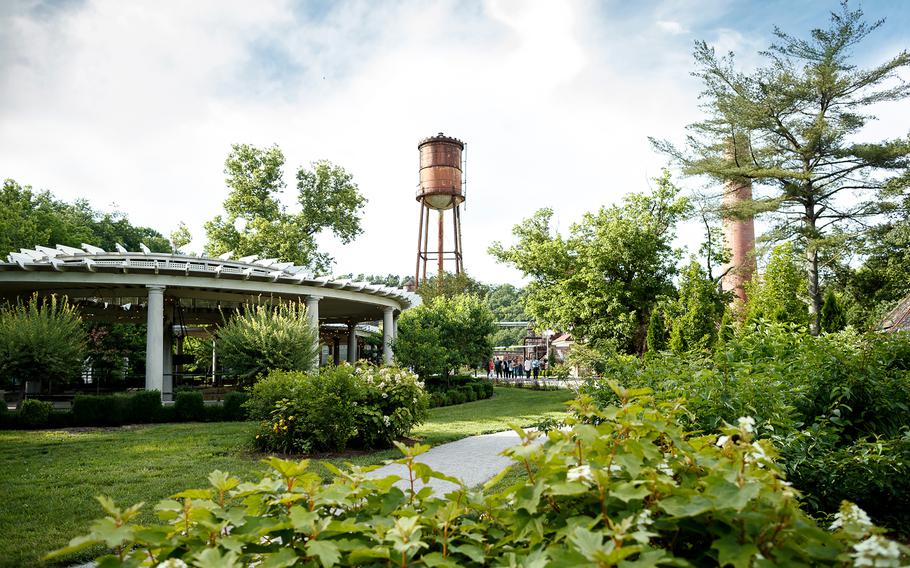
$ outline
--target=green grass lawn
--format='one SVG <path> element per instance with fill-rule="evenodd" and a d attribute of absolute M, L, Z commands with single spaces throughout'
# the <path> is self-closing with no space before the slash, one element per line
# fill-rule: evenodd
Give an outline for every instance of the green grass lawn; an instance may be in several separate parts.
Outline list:
<path fill-rule="evenodd" d="M 85 532 L 90 521 L 102 515 L 94 495 L 105 494 L 124 506 L 144 501 L 146 505 L 141 522 L 151 522 L 153 504 L 182 489 L 207 486 L 207 474 L 217 468 L 248 479 L 262 471 L 261 456 L 250 452 L 247 441 L 254 426 L 250 423 L 190 423 L 58 431 L 0 431 L 0 496 L 3 500 L 0 516 L 0 566 L 32 566 L 45 553 L 66 543 L 73 537 Z M 411 433 L 413 437 L 434 445 L 468 436 L 507 429 L 509 424 L 532 425 L 545 416 L 556 416 L 564 410 L 563 402 L 572 398 L 569 391 L 537 391 L 497 388 L 493 399 L 431 410 L 429 421 Z M 327 460 L 339 464 L 350 461 L 361 465 L 378 464 L 397 455 L 394 449 L 367 454 Z M 322 460 L 315 463 L 317 469 L 326 477 L 326 470 L 320 466 Z M 68 564 L 91 557 L 87 555 L 62 563 Z"/>

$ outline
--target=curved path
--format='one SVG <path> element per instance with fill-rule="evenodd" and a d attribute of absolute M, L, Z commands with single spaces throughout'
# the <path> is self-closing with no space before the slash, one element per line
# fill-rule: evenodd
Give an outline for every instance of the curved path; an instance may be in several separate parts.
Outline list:
<path fill-rule="evenodd" d="M 471 487 L 486 482 L 512 463 L 511 459 L 502 455 L 502 450 L 520 444 L 520 438 L 516 432 L 510 430 L 491 434 L 473 436 L 434 447 L 415 459 L 419 462 L 424 463 L 435 470 L 463 481 L 466 486 Z M 381 477 L 396 475 L 403 478 L 394 485 L 403 490 L 409 486 L 407 479 L 408 475 L 406 466 L 401 464 L 389 464 L 370 472 L 370 477 Z M 443 495 L 457 488 L 453 483 L 438 479 L 430 479 L 426 485 L 432 487 L 437 495 Z M 420 489 L 425 485 L 418 480 L 415 484 L 415 489 Z M 534 443 L 543 442 L 541 436 Z"/>

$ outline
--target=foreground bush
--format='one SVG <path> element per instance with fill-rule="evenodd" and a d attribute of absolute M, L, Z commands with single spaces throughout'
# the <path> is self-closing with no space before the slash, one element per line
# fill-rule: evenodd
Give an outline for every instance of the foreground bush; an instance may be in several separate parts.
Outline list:
<path fill-rule="evenodd" d="M 99 560 L 102 565 L 156 565 L 171 558 L 171 565 L 222 566 L 360 565 L 431 566 L 693 566 L 898 565 L 909 549 L 882 537 L 861 510 L 847 503 L 827 530 L 800 511 L 798 493 L 781 478 L 770 442 L 754 440 L 752 420 L 744 417 L 718 435 L 689 438 L 674 420 L 679 409 L 669 405 L 653 406 L 647 398 L 616 388 L 619 405 L 600 409 L 585 397 L 575 407 L 581 419 L 568 430 L 551 430 L 543 444 L 532 443 L 537 434 L 520 432 L 524 443 L 506 452 L 527 478 L 502 490 L 485 494 L 462 486 L 443 499 L 414 484 L 434 478 L 452 480 L 413 459 L 428 447 L 401 448 L 408 476 L 397 486 L 398 477 L 372 478 L 361 468 L 339 471 L 328 486 L 303 462 L 266 459 L 271 471 L 262 479 L 247 483 L 218 471 L 209 475 L 210 488 L 186 490 L 156 505 L 160 526 L 140 526 L 133 522 L 142 504 L 121 511 L 107 498 L 98 498 L 109 517 L 93 522 L 90 533 L 51 555 L 55 557 L 100 544 L 115 552 Z"/>
<path fill-rule="evenodd" d="M 426 418 L 428 398 L 415 374 L 397 367 L 375 367 L 365 364 L 351 365 L 344 363 L 337 366 L 327 366 L 314 373 L 274 371 L 256 383 L 246 404 L 251 418 L 261 421 L 255 440 L 257 447 L 264 450 L 288 453 L 307 453 L 315 451 L 340 451 L 350 448 L 366 449 L 391 446 L 392 441 L 409 433 L 412 428 Z"/>
<path fill-rule="evenodd" d="M 806 494 L 806 507 L 815 514 L 834 514 L 844 498 L 856 503 L 881 524 L 910 536 L 910 479 L 910 461 L 907 454 L 910 427 L 910 334 L 859 334 L 849 331 L 812 338 L 797 325 L 761 323 L 745 327 L 737 336 L 729 339 L 714 357 L 706 354 L 653 354 L 645 359 L 617 355 L 604 362 L 604 373 L 627 387 L 651 387 L 659 400 L 685 400 L 688 413 L 681 418 L 688 428 L 707 433 L 743 414 L 755 417 L 758 436 L 772 440 L 779 447 L 788 479 Z M 589 381 L 583 389 L 604 405 L 614 404 L 617 397 L 604 381 Z"/>
<path fill-rule="evenodd" d="M 282 304 L 276 306 L 256 305 L 247 307 L 234 313 L 219 330 L 217 335 L 219 356 L 224 366 L 242 379 L 250 381 L 259 375 L 273 369 L 296 371 L 310 370 L 318 354 L 317 337 L 307 318 L 305 307 L 301 304 Z"/>

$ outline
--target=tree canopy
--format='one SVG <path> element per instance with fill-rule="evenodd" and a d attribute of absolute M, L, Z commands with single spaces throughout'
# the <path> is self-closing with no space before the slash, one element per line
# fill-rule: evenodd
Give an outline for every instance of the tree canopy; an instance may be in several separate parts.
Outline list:
<path fill-rule="evenodd" d="M 437 375 L 445 376 L 462 366 L 473 366 L 486 361 L 492 354 L 491 336 L 496 330 L 494 316 L 482 300 L 474 296 L 464 294 L 451 297 L 439 296 L 415 308 L 405 311 L 399 319 L 398 334 L 394 346 L 395 358 L 404 365 L 411 367 L 422 377 Z"/>
<path fill-rule="evenodd" d="M 633 193 L 626 196 L 621 204 L 601 208 L 598 212 L 585 214 L 580 222 L 572 225 L 567 237 L 555 232 L 550 225 L 553 210 L 543 208 L 512 230 L 518 242 L 508 249 L 495 242 L 489 252 L 499 260 L 513 265 L 532 279 L 527 288 L 526 310 L 540 327 L 570 331 L 578 338 L 594 343 L 613 342 L 619 350 L 642 352 L 650 310 L 656 298 L 673 293 L 672 279 L 680 253 L 672 247 L 676 223 L 688 210 L 688 202 L 671 182 L 669 174 L 665 171 L 651 194 Z"/>
<path fill-rule="evenodd" d="M 236 256 L 257 255 L 261 257 L 273 257 L 307 267 L 318 273 L 326 273 L 334 260 L 326 253 L 318 251 L 316 237 L 323 231 L 329 231 L 343 243 L 348 243 L 361 233 L 360 214 L 366 201 L 350 174 L 341 167 L 324 160 L 313 162 L 309 169 L 301 167 L 296 174 L 298 212 L 292 212 L 279 200 L 286 184 L 283 180 L 284 155 L 279 147 L 260 148 L 245 144 L 235 144 L 225 162 L 226 184 L 230 191 L 224 203 L 224 212 L 205 224 L 207 238 L 206 253 L 213 256 L 233 251 Z"/>
<path fill-rule="evenodd" d="M 67 203 L 57 199 L 49 191 L 36 191 L 30 186 L 23 186 L 11 179 L 5 179 L 0 190 L 0 254 L 5 255 L 20 248 L 32 248 L 37 245 L 53 247 L 58 244 L 77 247 L 84 243 L 95 245 L 109 251 L 115 250 L 115 244 L 120 243 L 129 250 L 138 251 L 142 242 L 155 252 L 171 252 L 171 244 L 155 229 L 133 226 L 122 212 L 103 212 L 92 208 L 88 201 L 83 200 Z"/>
<path fill-rule="evenodd" d="M 689 126 L 688 145 L 683 151 L 666 142 L 654 141 L 655 145 L 681 161 L 687 174 L 709 176 L 717 180 L 752 180 L 758 188 L 754 200 L 726 213 L 730 216 L 769 212 L 776 223 L 766 237 L 773 240 L 794 240 L 805 258 L 811 332 L 818 333 L 822 294 L 819 285 L 820 263 L 851 243 L 850 237 L 866 229 L 884 209 L 891 197 L 907 189 L 910 179 L 906 173 L 910 160 L 910 138 L 877 141 L 863 140 L 861 130 L 873 117 L 868 113 L 871 104 L 903 100 L 910 94 L 910 85 L 895 79 L 899 71 L 910 65 L 910 55 L 905 50 L 871 68 L 859 68 L 853 61 L 854 49 L 885 21 L 865 22 L 861 10 L 850 10 L 845 0 L 838 12 L 832 12 L 828 28 L 812 30 L 808 39 L 792 36 L 775 27 L 776 42 L 761 54 L 765 64 L 749 74 L 738 69 L 732 53 L 721 57 L 704 41 L 695 43 L 696 72 L 705 87 L 701 97 L 709 118 Z"/>

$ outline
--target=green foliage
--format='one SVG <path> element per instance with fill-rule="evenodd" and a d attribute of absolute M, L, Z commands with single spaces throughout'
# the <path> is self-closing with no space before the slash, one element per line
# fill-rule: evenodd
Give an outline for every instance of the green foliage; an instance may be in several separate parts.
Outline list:
<path fill-rule="evenodd" d="M 597 213 L 586 213 L 579 223 L 572 225 L 567 236 L 555 233 L 551 227 L 552 211 L 544 208 L 512 229 L 518 243 L 508 249 L 495 242 L 488 251 L 500 261 L 512 265 L 532 280 L 527 287 L 526 310 L 540 328 L 571 329 L 575 337 L 595 345 L 605 341 L 613 342 L 623 351 L 639 352 L 643 350 L 647 320 L 656 297 L 673 293 L 672 279 L 679 253 L 672 248 L 676 221 L 688 210 L 688 204 L 671 181 L 668 172 L 664 172 L 652 194 L 628 194 L 620 206 L 602 207 Z"/>
<path fill-rule="evenodd" d="M 175 394 L 175 401 L 174 405 L 176 417 L 180 421 L 205 421 L 207 416 L 202 392 L 188 390 L 182 391 L 178 390 Z"/>
<path fill-rule="evenodd" d="M 456 274 L 445 272 L 441 275 L 434 275 L 421 282 L 416 291 L 425 303 L 432 303 L 435 298 L 440 297 L 451 298 L 462 295 L 468 295 L 480 298 L 486 297 L 490 288 L 463 272 Z"/>
<path fill-rule="evenodd" d="M 274 371 L 254 385 L 247 406 L 251 418 L 261 422 L 254 442 L 260 449 L 290 453 L 308 453 L 314 451 L 342 451 L 348 447 L 363 448 L 388 447 L 396 439 L 407 434 L 413 427 L 427 418 L 428 397 L 414 374 L 396 367 L 353 366 L 346 364 L 335 366 L 326 366 L 313 373 Z"/>
<path fill-rule="evenodd" d="M 77 394 L 74 399 L 72 408 L 73 420 L 76 425 L 83 426 L 112 426 L 122 424 L 126 418 L 125 407 L 126 397 L 113 395 L 95 395 Z M 160 393 L 156 391 L 150 391 L 159 397 L 159 407 L 160 405 Z"/>
<path fill-rule="evenodd" d="M 905 175 L 910 161 L 910 139 L 899 139 L 870 142 L 862 138 L 863 129 L 874 116 L 868 112 L 873 104 L 904 100 L 910 93 L 910 87 L 896 79 L 910 64 L 910 53 L 904 50 L 872 68 L 859 68 L 854 57 L 865 59 L 856 48 L 885 21 L 866 23 L 861 10 L 851 11 L 845 0 L 838 12 L 832 12 L 827 29 L 813 29 L 805 40 L 775 29 L 776 43 L 758 55 L 766 62 L 749 73 L 738 70 L 732 53 L 720 58 L 705 40 L 695 43 L 696 74 L 705 86 L 701 99 L 710 118 L 689 126 L 688 151 L 679 151 L 667 142 L 655 142 L 658 148 L 681 160 L 688 174 L 709 176 L 717 180 L 749 180 L 757 184 L 757 199 L 728 214 L 738 216 L 764 211 L 772 213 L 778 224 L 766 235 L 776 239 L 796 238 L 807 259 L 804 269 L 812 333 L 817 333 L 822 298 L 819 285 L 820 264 L 855 247 L 857 233 L 864 232 L 874 214 L 891 209 L 890 199 L 908 187 L 910 176 Z"/>
<path fill-rule="evenodd" d="M 446 406 L 450 404 L 450 398 L 454 401 L 455 397 L 449 397 L 450 393 L 459 392 L 458 398 L 468 398 L 473 397 L 471 401 L 491 398 L 494 393 L 494 386 L 490 380 L 468 376 L 457 376 L 444 379 L 428 379 L 425 383 L 425 389 L 430 394 L 429 403 L 431 408 Z"/>
<path fill-rule="evenodd" d="M 693 260 L 682 276 L 679 287 L 679 294 L 674 311 L 677 315 L 673 321 L 669 345 L 672 350 L 678 353 L 686 351 L 711 349 L 716 341 L 718 321 L 722 316 L 724 309 L 724 298 L 718 291 L 716 284 L 711 280 L 699 264 Z"/>
<path fill-rule="evenodd" d="M 655 353 L 666 349 L 668 344 L 667 339 L 667 327 L 663 311 L 660 307 L 656 307 L 651 311 L 646 336 L 646 349 L 648 353 Z"/>
<path fill-rule="evenodd" d="M 23 426 L 31 428 L 42 427 L 48 423 L 49 417 L 53 409 L 52 403 L 35 399 L 25 399 L 20 405 L 18 413 L 18 420 Z"/>
<path fill-rule="evenodd" d="M 248 306 L 235 312 L 219 330 L 217 336 L 219 358 L 227 369 L 247 382 L 262 374 L 272 369 L 304 371 L 311 368 L 318 353 L 317 337 L 308 320 L 305 307 L 301 304 L 262 305 Z"/>
<path fill-rule="evenodd" d="M 863 264 L 855 270 L 850 270 L 846 280 L 846 290 L 849 300 L 850 308 L 849 319 L 851 324 L 863 330 L 876 329 L 884 315 L 896 306 L 898 302 L 910 293 L 910 197 L 906 197 L 904 206 L 893 213 L 895 219 L 867 233 L 862 252 L 867 255 Z"/>
<path fill-rule="evenodd" d="M 743 326 L 739 333 L 723 342 L 713 358 L 701 352 L 683 356 L 666 353 L 643 360 L 633 357 L 613 357 L 604 362 L 604 374 L 631 388 L 653 388 L 659 400 L 672 401 L 686 399 L 687 412 L 679 419 L 686 428 L 707 433 L 743 415 L 753 416 L 759 437 L 773 439 L 781 451 L 788 480 L 807 495 L 806 506 L 813 512 L 834 513 L 843 499 L 854 501 L 890 528 L 910 535 L 910 518 L 905 507 L 893 507 L 905 497 L 909 469 L 904 441 L 910 428 L 910 375 L 910 334 L 859 334 L 849 331 L 812 337 L 796 324 L 766 323 Z M 591 381 L 582 388 L 605 406 L 616 402 L 614 391 L 603 382 Z"/>
<path fill-rule="evenodd" d="M 146 337 L 144 325 L 127 323 L 123 324 L 108 324 L 93 322 L 87 322 L 88 358 L 91 368 L 92 382 L 103 384 L 109 384 L 121 381 L 129 375 L 140 375 L 144 373 L 146 353 Z"/>
<path fill-rule="evenodd" d="M 846 310 L 838 294 L 833 290 L 829 289 L 826 293 L 823 305 L 821 309 L 820 322 L 821 330 L 825 332 L 837 332 L 842 330 L 847 326 Z"/>
<path fill-rule="evenodd" d="M 754 280 L 746 285 L 748 299 L 745 314 L 745 321 L 752 322 L 763 319 L 768 321 L 808 325 L 809 319 L 806 303 L 802 299 L 806 297 L 806 287 L 805 278 L 797 262 L 791 243 L 783 243 L 774 247 L 761 280 Z"/>
<path fill-rule="evenodd" d="M 3 386 L 24 385 L 25 381 L 32 380 L 64 383 L 76 380 L 80 375 L 86 353 L 86 334 L 77 310 L 65 300 L 54 295 L 42 298 L 35 294 L 25 303 L 7 304 L 0 308 L 0 374 Z"/>
<path fill-rule="evenodd" d="M 89 243 L 109 251 L 115 250 L 115 243 L 120 243 L 129 250 L 138 251 L 140 243 L 144 243 L 152 250 L 158 252 L 170 252 L 170 244 L 160 233 L 150 228 L 133 226 L 123 214 L 118 212 L 108 213 L 93 210 L 86 200 L 78 200 L 71 204 L 56 200 L 48 191 L 36 192 L 29 186 L 22 186 L 10 179 L 5 179 L 0 190 L 0 255 L 23 248 L 32 248 L 37 245 L 55 247 L 58 243 L 79 248 L 82 243 Z"/>
<path fill-rule="evenodd" d="M 249 394 L 244 392 L 229 392 L 225 394 L 223 401 L 222 418 L 228 421 L 242 421 L 247 419 L 248 415 L 245 405 L 249 398 Z"/>
<path fill-rule="evenodd" d="M 462 366 L 472 366 L 488 360 L 492 353 L 491 337 L 496 330 L 494 316 L 482 300 L 474 296 L 464 294 L 452 297 L 439 296 L 415 308 L 405 311 L 399 319 L 398 335 L 394 343 L 395 358 L 403 365 L 413 368 L 419 376 L 426 378 L 433 375 L 446 375 Z"/>
<path fill-rule="evenodd" d="M 171 246 L 174 253 L 180 253 L 182 248 L 192 241 L 192 236 L 185 223 L 181 221 L 178 226 L 169 236 Z"/>
<path fill-rule="evenodd" d="M 568 430 L 550 429 L 542 444 L 533 443 L 540 433 L 519 431 L 523 443 L 505 452 L 528 476 L 497 491 L 491 490 L 508 471 L 490 481 L 483 490 L 473 490 L 415 460 L 428 446 L 398 447 L 404 456 L 395 461 L 405 467 L 404 490 L 394 486 L 399 477 L 371 478 L 360 468 L 336 469 L 328 486 L 309 467 L 309 461 L 263 460 L 270 468 L 263 478 L 248 483 L 217 470 L 209 476 L 209 487 L 182 491 L 155 506 L 161 525 L 140 527 L 134 520 L 142 504 L 123 510 L 106 498 L 98 498 L 108 517 L 94 522 L 88 533 L 48 556 L 47 560 L 100 544 L 114 553 L 100 563 L 162 562 L 169 557 L 200 566 L 287 565 L 299 563 L 327 566 L 378 564 L 448 566 L 517 565 L 751 565 L 762 560 L 773 565 L 842 565 L 852 559 L 870 565 L 890 553 L 895 564 L 909 549 L 884 538 L 856 507 L 846 504 L 833 524 L 836 532 L 826 532 L 800 510 L 798 495 L 786 482 L 774 462 L 774 449 L 767 441 L 755 440 L 748 418 L 723 427 L 721 436 L 689 437 L 673 420 L 676 411 L 669 405 L 653 406 L 643 393 L 615 388 L 620 405 L 599 410 L 585 397 L 574 406 L 580 420 L 571 420 Z M 458 488 L 444 498 L 414 484 L 436 478 L 456 483 Z"/>
<path fill-rule="evenodd" d="M 207 238 L 206 253 L 214 256 L 233 250 L 236 256 L 257 255 L 264 257 L 276 257 L 309 268 L 318 273 L 325 273 L 334 261 L 328 254 L 318 252 L 316 237 L 325 230 L 331 231 L 345 245 L 362 232 L 360 225 L 360 212 L 366 202 L 351 175 L 342 168 L 324 160 L 311 163 L 311 169 L 300 168 L 296 174 L 298 212 L 290 212 L 281 202 L 280 195 L 285 186 L 282 177 L 285 158 L 278 146 L 263 149 L 244 144 L 235 144 L 225 162 L 226 183 L 230 192 L 224 203 L 225 215 L 219 215 L 205 224 Z"/>

